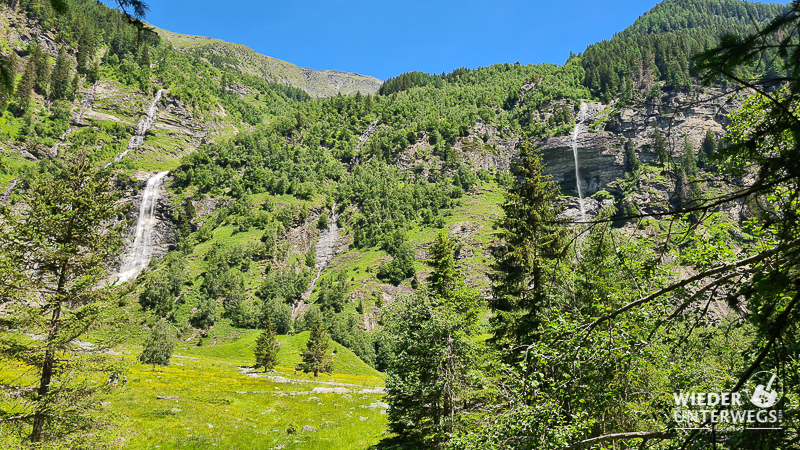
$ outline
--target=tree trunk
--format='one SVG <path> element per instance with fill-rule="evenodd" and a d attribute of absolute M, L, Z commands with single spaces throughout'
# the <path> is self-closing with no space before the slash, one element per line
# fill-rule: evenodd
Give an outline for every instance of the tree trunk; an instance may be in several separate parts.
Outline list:
<path fill-rule="evenodd" d="M 55 356 L 53 348 L 49 347 L 46 352 L 41 374 L 40 383 L 36 398 L 36 402 L 41 402 L 48 393 L 52 377 Z M 41 442 L 46 415 L 43 411 L 41 404 L 37 404 L 37 409 L 34 418 L 33 427 L 31 437 L 31 442 Z M 48 344 L 52 343 L 57 331 L 61 311 L 59 302 L 55 307 L 53 311 L 48 339 Z"/>

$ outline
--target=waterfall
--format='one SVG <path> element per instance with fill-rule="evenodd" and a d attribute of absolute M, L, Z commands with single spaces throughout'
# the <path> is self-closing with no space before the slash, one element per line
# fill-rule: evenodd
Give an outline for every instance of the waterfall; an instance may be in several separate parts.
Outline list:
<path fill-rule="evenodd" d="M 135 126 L 133 135 L 131 137 L 127 149 L 123 152 L 119 154 L 114 158 L 114 162 L 118 162 L 130 152 L 143 143 L 146 133 L 152 126 L 155 120 L 158 107 L 158 103 L 161 99 L 164 91 L 164 89 L 159 89 L 156 93 L 151 103 L 145 112 L 145 116 L 141 118 L 137 125 Z"/>
<path fill-rule="evenodd" d="M 165 171 L 156 174 L 148 180 L 142 197 L 133 245 L 124 258 L 118 274 L 117 285 L 136 277 L 149 263 L 153 253 L 156 221 L 155 213 L 159 195 L 159 191 L 164 177 L 169 173 Z"/>
<path fill-rule="evenodd" d="M 581 221 L 585 221 L 585 210 L 582 197 L 582 192 L 581 188 L 579 167 L 578 150 L 578 145 L 577 141 L 580 133 L 584 131 L 585 126 L 583 123 L 588 117 L 588 105 L 582 101 L 580 108 L 572 134 L 572 146 L 575 168 L 576 183 L 579 201 L 579 205 L 581 214 Z"/>
<path fill-rule="evenodd" d="M 334 201 L 329 218 L 327 228 L 320 233 L 320 237 L 315 247 L 316 253 L 316 262 L 315 266 L 316 272 L 307 289 L 293 307 L 293 317 L 301 303 L 309 298 L 315 286 L 323 271 L 333 259 L 336 253 L 339 231 L 337 223 L 338 217 L 336 210 L 336 204 Z"/>

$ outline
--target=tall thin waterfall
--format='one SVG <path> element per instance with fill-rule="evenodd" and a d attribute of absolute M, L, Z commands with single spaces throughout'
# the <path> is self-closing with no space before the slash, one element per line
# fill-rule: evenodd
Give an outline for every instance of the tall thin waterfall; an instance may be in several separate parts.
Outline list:
<path fill-rule="evenodd" d="M 148 180 L 143 194 L 136 226 L 136 231 L 133 244 L 128 253 L 124 256 L 116 284 L 119 284 L 134 278 L 148 265 L 153 254 L 156 220 L 156 208 L 159 197 L 159 191 L 164 178 L 169 173 L 165 171 L 156 174 Z"/>
<path fill-rule="evenodd" d="M 336 244 L 339 237 L 339 229 L 337 224 L 338 214 L 336 211 L 336 203 L 334 202 L 330 212 L 327 228 L 320 233 L 320 237 L 316 245 L 316 262 L 315 267 L 316 271 L 315 275 L 311 281 L 307 290 L 301 295 L 299 300 L 293 306 L 293 317 L 296 315 L 298 306 L 304 301 L 308 300 L 315 286 L 323 271 L 335 257 L 337 248 Z"/>
<path fill-rule="evenodd" d="M 159 89 L 156 93 L 151 103 L 145 112 L 145 116 L 142 117 L 134 129 L 134 132 L 129 141 L 128 147 L 124 152 L 120 153 L 114 158 L 114 162 L 118 162 L 131 151 L 135 149 L 143 143 L 146 133 L 152 126 L 155 120 L 158 107 L 158 103 L 161 99 L 164 91 L 164 89 Z"/>
<path fill-rule="evenodd" d="M 585 126 L 583 122 L 588 118 L 588 105 L 582 101 L 580 108 L 572 134 L 572 145 L 575 167 L 576 184 L 579 200 L 579 205 L 581 213 L 581 221 L 585 221 L 585 210 L 582 195 L 579 166 L 578 149 L 578 138 L 580 134 L 585 131 Z"/>

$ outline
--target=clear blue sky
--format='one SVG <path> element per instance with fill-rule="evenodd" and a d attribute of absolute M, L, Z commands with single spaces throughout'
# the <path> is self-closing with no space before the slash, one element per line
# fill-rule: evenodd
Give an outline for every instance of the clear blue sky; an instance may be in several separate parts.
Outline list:
<path fill-rule="evenodd" d="M 545 62 L 563 64 L 571 51 L 581 52 L 591 43 L 610 38 L 659 2 L 655 0 L 617 0 L 613 1 L 561 0 L 550 1 L 532 0 L 393 1 L 335 0 L 331 1 L 185 0 L 146 0 L 151 8 L 146 20 L 154 25 L 174 32 L 212 37 L 249 46 L 260 53 L 313 69 L 333 69 L 370 75 L 383 79 L 409 71 L 439 73 L 461 67 L 475 68 L 503 62 L 538 63 Z"/>

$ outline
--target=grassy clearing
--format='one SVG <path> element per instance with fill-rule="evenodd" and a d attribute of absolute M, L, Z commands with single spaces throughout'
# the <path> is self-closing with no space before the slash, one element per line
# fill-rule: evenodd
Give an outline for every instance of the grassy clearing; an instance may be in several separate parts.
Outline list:
<path fill-rule="evenodd" d="M 266 375 L 283 377 L 294 382 L 277 382 L 269 379 L 246 376 L 240 366 L 252 363 L 252 350 L 257 332 L 244 332 L 237 340 L 220 345 L 182 349 L 172 358 L 173 364 L 165 368 L 157 367 L 155 372 L 133 360 L 138 348 L 128 348 L 120 358 L 128 364 L 128 386 L 114 391 L 108 409 L 122 420 L 117 433 L 125 439 L 123 448 L 150 449 L 196 449 L 214 447 L 233 449 L 272 448 L 283 445 L 288 449 L 319 448 L 366 448 L 377 443 L 386 425 L 384 409 L 371 404 L 381 401 L 382 395 L 373 388 L 384 385 L 381 374 L 360 361 L 352 352 L 334 342 L 336 361 L 333 375 L 322 375 L 317 379 L 305 374 L 294 375 L 293 367 L 299 360 L 299 351 L 307 341 L 308 333 L 280 338 L 282 343 L 277 371 Z M 336 387 L 319 382 L 331 382 L 352 384 L 345 393 L 323 393 L 315 389 Z M 306 425 L 317 428 L 317 432 L 299 431 Z M 286 434 L 291 424 L 298 428 L 297 434 Z M 180 397 L 176 399 L 157 400 L 157 396 Z"/>

